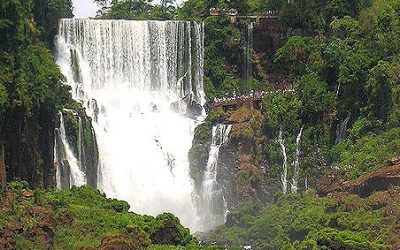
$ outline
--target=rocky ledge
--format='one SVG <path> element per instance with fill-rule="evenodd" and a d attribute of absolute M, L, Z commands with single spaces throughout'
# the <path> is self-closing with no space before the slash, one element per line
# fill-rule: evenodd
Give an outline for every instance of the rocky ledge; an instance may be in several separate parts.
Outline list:
<path fill-rule="evenodd" d="M 351 181 L 346 180 L 345 176 L 340 173 L 333 173 L 321 179 L 317 187 L 318 194 L 324 196 L 331 195 L 332 193 L 343 192 L 351 193 L 359 195 L 361 197 L 365 197 L 370 196 L 373 192 L 380 191 L 388 190 L 391 186 L 400 186 L 400 165 L 395 165 L 393 166 L 385 166 L 364 175 L 355 180 Z"/>

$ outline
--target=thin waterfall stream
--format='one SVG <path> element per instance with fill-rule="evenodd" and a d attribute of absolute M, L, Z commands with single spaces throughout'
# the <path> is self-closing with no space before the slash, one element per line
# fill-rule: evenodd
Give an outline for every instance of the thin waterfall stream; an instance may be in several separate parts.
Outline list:
<path fill-rule="evenodd" d="M 228 142 L 230 132 L 232 128 L 232 124 L 218 124 L 212 127 L 212 138 L 207 165 L 202 184 L 202 191 L 200 205 L 200 211 L 202 211 L 202 219 L 203 231 L 207 231 L 225 223 L 227 211 L 227 207 L 222 188 L 219 184 L 217 179 L 218 171 L 218 164 L 219 154 L 221 146 Z"/>
<path fill-rule="evenodd" d="M 286 194 L 288 186 L 287 176 L 288 172 L 287 161 L 287 156 L 285 144 L 285 141 L 283 137 L 283 132 L 281 129 L 279 132 L 278 139 L 278 143 L 280 144 L 283 156 L 282 168 L 281 177 L 282 191 L 285 195 Z"/>
<path fill-rule="evenodd" d="M 298 189 L 299 175 L 300 168 L 300 164 L 301 142 L 302 132 L 303 134 L 304 125 L 303 125 L 300 130 L 298 136 L 297 134 L 296 143 L 295 159 L 294 164 L 294 171 L 292 180 L 292 184 L 291 189 L 292 193 L 297 193 Z"/>

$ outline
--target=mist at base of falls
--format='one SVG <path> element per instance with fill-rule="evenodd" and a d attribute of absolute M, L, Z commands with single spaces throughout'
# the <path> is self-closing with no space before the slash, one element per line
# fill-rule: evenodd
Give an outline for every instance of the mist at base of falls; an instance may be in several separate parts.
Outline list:
<path fill-rule="evenodd" d="M 59 33 L 56 39 L 57 62 L 66 78 L 74 99 L 82 103 L 92 120 L 98 145 L 99 159 L 97 185 L 108 197 L 122 199 L 129 203 L 132 211 L 144 214 L 157 215 L 164 212 L 170 212 L 179 217 L 182 223 L 193 231 L 205 228 L 193 200 L 194 186 L 189 174 L 188 152 L 191 147 L 195 128 L 204 118 L 204 112 L 201 107 L 205 102 L 203 87 L 203 28 L 202 23 L 170 21 L 163 22 L 155 21 L 90 20 L 82 19 L 64 19 L 60 21 Z"/>

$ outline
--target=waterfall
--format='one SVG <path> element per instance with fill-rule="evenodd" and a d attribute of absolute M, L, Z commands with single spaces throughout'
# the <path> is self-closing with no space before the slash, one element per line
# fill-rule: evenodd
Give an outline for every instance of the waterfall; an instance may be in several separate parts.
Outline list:
<path fill-rule="evenodd" d="M 54 157 L 56 168 L 56 172 L 57 188 L 70 188 L 73 186 L 81 186 L 86 184 L 86 180 L 85 175 L 80 166 L 79 160 L 75 157 L 69 144 L 66 133 L 63 113 L 61 111 L 59 114 L 59 128 L 55 129 Z"/>
<path fill-rule="evenodd" d="M 206 171 L 203 178 L 200 209 L 203 216 L 202 219 L 203 231 L 207 231 L 225 223 L 227 211 L 227 206 L 223 191 L 217 181 L 219 152 L 222 145 L 228 141 L 230 132 L 232 128 L 232 125 L 224 124 L 218 124 L 212 127 L 212 142 L 210 148 Z"/>
<path fill-rule="evenodd" d="M 346 138 L 347 129 L 347 125 L 351 117 L 350 112 L 345 119 L 346 120 L 341 121 L 337 126 L 336 131 L 336 138 L 335 143 L 338 143 Z"/>
<path fill-rule="evenodd" d="M 298 187 L 298 183 L 300 166 L 300 162 L 299 157 L 300 159 L 300 154 L 301 138 L 304 127 L 304 124 L 301 128 L 299 133 L 296 139 L 296 148 L 294 166 L 294 172 L 292 180 L 292 184 L 291 189 L 292 193 L 297 193 Z"/>
<path fill-rule="evenodd" d="M 288 187 L 287 180 L 287 176 L 288 172 L 287 165 L 287 157 L 285 143 L 283 136 L 283 131 L 281 130 L 279 131 L 278 140 L 279 144 L 280 144 L 283 156 L 282 170 L 281 177 L 282 190 L 285 195 L 287 192 L 287 185 Z"/>
<path fill-rule="evenodd" d="M 205 102 L 203 87 L 203 24 L 195 22 L 173 21 L 135 21 L 113 20 L 61 19 L 59 27 L 59 33 L 56 39 L 57 62 L 66 78 L 74 99 L 82 103 L 91 118 L 96 136 L 99 156 L 97 187 L 109 197 L 122 199 L 128 202 L 133 212 L 155 215 L 165 212 L 171 212 L 178 216 L 184 225 L 196 231 L 200 228 L 200 219 L 192 198 L 194 186 L 189 174 L 188 154 L 194 134 L 194 130 L 204 117 L 203 106 Z"/>
<path fill-rule="evenodd" d="M 308 180 L 307 175 L 304 179 L 305 189 L 306 190 L 308 190 Z"/>
<path fill-rule="evenodd" d="M 245 59 L 246 57 L 245 66 L 245 79 L 249 85 L 252 78 L 252 68 L 253 48 L 253 24 L 252 22 L 247 25 L 247 39 L 245 51 Z"/>

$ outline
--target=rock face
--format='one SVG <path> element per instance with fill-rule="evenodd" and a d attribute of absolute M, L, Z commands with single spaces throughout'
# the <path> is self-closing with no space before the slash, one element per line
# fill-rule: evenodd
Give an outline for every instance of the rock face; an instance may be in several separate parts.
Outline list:
<path fill-rule="evenodd" d="M 29 182 L 33 187 L 44 188 L 54 187 L 56 183 L 54 160 L 54 148 L 55 128 L 59 126 L 59 120 L 57 114 L 44 110 L 34 115 L 28 115 L 22 108 L 16 107 L 12 110 L 7 111 L 5 115 L 7 123 L 3 125 L 0 134 L 0 183 L 19 179 Z M 80 155 L 83 165 L 87 167 L 86 171 L 92 174 L 87 174 L 88 180 L 88 184 L 95 187 L 97 180 L 97 164 L 98 159 L 97 146 L 90 119 L 86 115 L 84 110 L 77 105 L 75 113 L 80 115 L 76 117 L 66 115 L 71 119 L 66 119 L 66 127 L 71 145 L 74 145 L 73 149 L 76 156 Z M 79 131 L 81 132 L 79 139 Z M 77 146 L 80 142 L 81 146 Z"/>
<path fill-rule="evenodd" d="M 211 144 L 211 134 L 212 126 L 217 123 L 224 123 L 233 124 L 232 130 L 228 142 L 222 145 L 219 150 L 219 154 L 217 166 L 217 179 L 218 185 L 222 187 L 223 195 L 227 204 L 227 209 L 231 211 L 245 205 L 256 203 L 264 203 L 272 201 L 272 194 L 278 189 L 279 184 L 269 178 L 265 167 L 265 163 L 260 158 L 261 150 L 260 146 L 263 139 L 261 131 L 263 124 L 263 118 L 261 114 L 258 110 L 252 110 L 245 108 L 240 108 L 232 113 L 220 114 L 219 118 L 212 122 L 208 121 L 198 127 L 189 157 L 190 163 L 191 175 L 195 182 L 197 194 L 201 196 L 201 190 L 204 174 L 205 173 Z"/>
<path fill-rule="evenodd" d="M 211 134 L 203 140 L 199 141 L 201 140 L 196 139 L 196 132 L 195 138 L 189 153 L 190 172 L 191 176 L 194 181 L 195 187 L 196 192 L 199 193 L 201 189 L 201 184 L 203 180 L 203 174 L 205 173 L 209 154 L 209 150 L 211 145 Z M 211 127 L 210 130 L 211 132 Z"/>
<path fill-rule="evenodd" d="M 381 191 L 388 190 L 392 186 L 400 186 L 400 165 L 394 166 L 384 167 L 370 173 L 362 176 L 353 182 L 346 184 L 343 188 L 344 190 L 348 190 L 349 192 L 357 194 L 361 197 L 366 197 L 377 191 Z"/>
<path fill-rule="evenodd" d="M 2 130 L 0 136 L 0 143 L 4 148 L 4 159 L 7 181 L 18 179 L 28 181 L 32 186 L 43 188 L 51 187 L 55 185 L 55 171 L 53 165 L 53 150 L 54 138 L 55 114 L 46 111 L 36 112 L 39 114 L 34 116 L 28 115 L 21 107 L 16 107 L 7 111 L 5 115 L 7 123 L 2 126 Z M 1 168 L 0 172 L 4 172 Z"/>
<path fill-rule="evenodd" d="M 254 29 L 254 48 L 256 52 L 260 53 L 264 53 L 268 55 L 271 55 L 286 42 L 287 38 L 290 34 L 287 27 L 278 19 L 261 19 L 256 22 Z"/>
<path fill-rule="evenodd" d="M 319 194 L 324 196 L 339 192 L 344 192 L 356 194 L 362 197 L 366 197 L 370 196 L 374 192 L 387 190 L 393 186 L 400 186 L 400 164 L 395 166 L 388 166 L 380 168 L 374 171 L 364 175 L 353 181 L 346 181 L 345 177 L 339 174 L 341 173 L 332 174 L 321 179 L 317 186 L 317 190 Z"/>
<path fill-rule="evenodd" d="M 236 175 L 238 170 L 237 147 L 237 142 L 231 140 L 226 144 L 221 146 L 219 155 L 218 168 L 217 179 L 223 188 L 224 195 L 226 199 L 228 207 L 228 210 L 234 210 L 238 205 L 238 199 L 237 190 Z"/>
<path fill-rule="evenodd" d="M 273 184 L 264 170 L 263 163 L 257 162 L 256 155 L 257 141 L 244 138 L 232 138 L 228 144 L 222 147 L 220 151 L 219 170 L 217 178 L 224 188 L 225 197 L 228 205 L 228 210 L 234 210 L 243 206 L 258 203 L 264 203 L 272 201 L 272 195 L 277 190 L 273 190 L 277 187 Z M 235 130 L 235 124 L 232 129 Z"/>
<path fill-rule="evenodd" d="M 83 172 L 86 174 L 87 185 L 96 188 L 97 184 L 98 156 L 98 150 L 96 138 L 94 131 L 92 127 L 91 119 L 83 112 L 74 112 L 69 110 L 63 111 L 65 124 L 65 128 L 69 143 L 71 147 L 75 157 L 78 160 Z"/>

